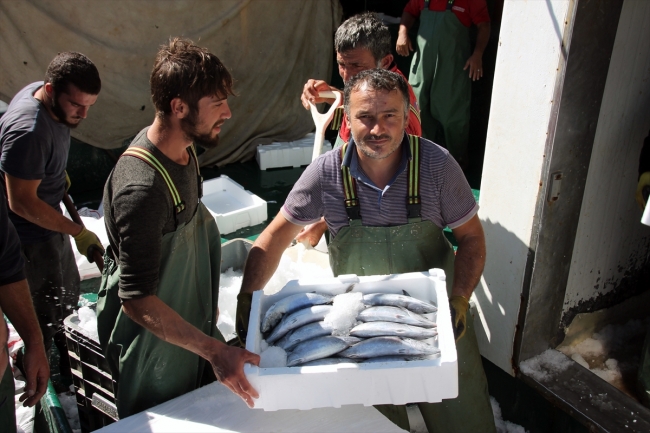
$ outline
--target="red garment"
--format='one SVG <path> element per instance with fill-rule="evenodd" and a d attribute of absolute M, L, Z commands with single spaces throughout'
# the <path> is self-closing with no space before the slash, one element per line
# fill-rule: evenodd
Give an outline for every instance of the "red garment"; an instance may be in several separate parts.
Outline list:
<path fill-rule="evenodd" d="M 457 17 L 464 26 L 469 27 L 472 23 L 476 25 L 483 22 L 489 22 L 490 20 L 487 7 L 486 0 L 455 0 L 452 10 Z M 415 17 L 419 17 L 421 12 L 424 8 L 424 0 L 410 0 L 403 10 Z M 430 0 L 429 6 L 429 10 L 434 11 L 445 11 L 447 7 L 447 0 Z"/>
<path fill-rule="evenodd" d="M 415 95 L 406 77 L 401 72 L 394 63 L 389 70 L 399 74 L 407 81 L 408 86 L 410 103 L 409 112 L 409 121 L 406 130 L 407 133 L 412 135 L 421 136 L 422 132 L 420 117 L 420 112 Z M 350 138 L 350 129 L 345 116 L 343 115 L 339 131 L 339 135 L 342 140 L 347 143 Z"/>

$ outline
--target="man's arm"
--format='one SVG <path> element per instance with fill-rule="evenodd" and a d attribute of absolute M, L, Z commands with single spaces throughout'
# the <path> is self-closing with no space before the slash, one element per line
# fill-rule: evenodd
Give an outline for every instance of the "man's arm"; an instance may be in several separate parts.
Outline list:
<path fill-rule="evenodd" d="M 490 22 L 482 22 L 477 25 L 477 39 L 475 49 L 474 51 L 464 66 L 463 70 L 469 69 L 469 76 L 474 82 L 483 76 L 482 57 L 484 51 L 489 41 L 490 33 Z"/>
<path fill-rule="evenodd" d="M 263 288 L 273 275 L 279 263 L 283 253 L 303 227 L 289 222 L 280 212 L 271 223 L 259 236 L 252 247 L 248 255 L 245 266 L 241 290 L 240 293 L 247 293 L 251 294 L 255 291 Z"/>
<path fill-rule="evenodd" d="M 244 363 L 259 365 L 260 356 L 242 349 L 228 346 L 218 340 L 206 335 L 183 319 L 180 315 L 154 295 L 141 298 L 124 300 L 122 308 L 128 317 L 151 332 L 162 340 L 183 348 L 200 356 L 210 362 L 218 380 L 243 399 L 250 408 L 254 406 L 253 398 L 260 397 L 257 392 L 248 381 L 243 372 Z"/>
<path fill-rule="evenodd" d="M 242 284 L 237 300 L 236 321 L 236 331 L 240 342 L 243 346 L 246 341 L 253 292 L 262 289 L 274 274 L 283 253 L 303 227 L 292 223 L 290 223 L 280 212 L 271 223 L 256 240 L 248 255 L 245 266 Z"/>
<path fill-rule="evenodd" d="M 459 227 L 451 229 L 458 243 L 458 247 L 455 260 L 453 285 L 452 290 L 452 296 L 462 296 L 469 299 L 480 280 L 485 265 L 486 255 L 485 239 L 481 223 L 477 215 L 474 215 L 471 219 Z"/>
<path fill-rule="evenodd" d="M 83 227 L 66 218 L 37 196 L 37 189 L 42 180 L 26 180 L 17 178 L 5 173 L 5 179 L 7 187 L 7 191 L 9 207 L 14 213 L 35 224 L 46 229 L 71 235 L 76 236 L 82 231 Z"/>
<path fill-rule="evenodd" d="M 408 35 L 408 33 L 411 28 L 416 20 L 416 18 L 408 12 L 404 11 L 402 15 L 398 32 L 398 36 L 396 44 L 396 51 L 399 55 L 404 56 L 408 56 L 414 49 L 411 41 Z"/>
<path fill-rule="evenodd" d="M 50 374 L 48 362 L 44 347 L 43 338 L 34 309 L 27 281 L 23 279 L 0 287 L 0 307 L 16 329 L 25 344 L 24 366 L 26 379 L 25 391 L 18 400 L 23 401 L 24 406 L 33 406 L 38 402 L 45 392 Z"/>

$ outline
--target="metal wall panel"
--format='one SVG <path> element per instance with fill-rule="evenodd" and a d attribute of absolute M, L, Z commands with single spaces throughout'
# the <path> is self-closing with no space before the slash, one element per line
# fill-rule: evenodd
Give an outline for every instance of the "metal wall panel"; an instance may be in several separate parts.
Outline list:
<path fill-rule="evenodd" d="M 566 292 L 562 323 L 568 325 L 576 314 L 591 311 L 612 305 L 628 297 L 650 289 L 650 228 L 639 223 L 641 213 L 634 200 L 640 149 L 650 129 L 650 2 L 643 0 L 626 0 L 622 10 L 611 60 L 589 168 Z"/>

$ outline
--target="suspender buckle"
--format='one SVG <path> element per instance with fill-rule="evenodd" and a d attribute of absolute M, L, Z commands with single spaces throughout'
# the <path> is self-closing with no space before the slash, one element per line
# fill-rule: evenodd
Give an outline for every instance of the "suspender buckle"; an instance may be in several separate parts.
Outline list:
<path fill-rule="evenodd" d="M 178 214 L 185 210 L 186 206 L 184 201 L 182 201 L 175 206 L 176 210 L 176 214 Z"/>
<path fill-rule="evenodd" d="M 420 218 L 421 216 L 421 205 L 420 203 L 416 203 L 414 204 L 407 204 L 407 216 L 409 219 L 412 218 Z"/>
<path fill-rule="evenodd" d="M 357 205 L 355 206 L 346 207 L 346 212 L 350 220 L 361 220 L 360 207 L 361 206 Z"/>

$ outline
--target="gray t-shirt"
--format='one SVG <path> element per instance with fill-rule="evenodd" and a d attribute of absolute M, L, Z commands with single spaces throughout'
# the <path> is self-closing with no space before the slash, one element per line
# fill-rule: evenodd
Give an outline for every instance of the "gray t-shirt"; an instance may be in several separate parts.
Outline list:
<path fill-rule="evenodd" d="M 70 144 L 70 129 L 52 118 L 43 104 L 32 96 L 44 83 L 36 82 L 27 86 L 17 93 L 9 105 L 7 111 L 0 119 L 0 179 L 6 195 L 5 173 L 22 180 L 41 180 L 37 190 L 37 196 L 61 214 L 60 204 L 65 191 L 65 172 Z M 27 221 L 9 210 L 9 217 L 15 227 L 22 242 L 27 244 L 47 241 L 57 233 Z"/>
<path fill-rule="evenodd" d="M 124 156 L 120 158 L 105 185 L 104 196 L 105 223 L 111 248 L 120 268 L 119 295 L 121 299 L 132 299 L 156 294 L 158 285 L 161 259 L 161 244 L 163 235 L 176 230 L 177 226 L 189 222 L 194 215 L 198 206 L 198 187 L 196 166 L 192 155 L 187 166 L 180 165 L 169 159 L 146 138 L 147 127 L 136 136 L 131 145 L 149 149 L 167 171 L 186 206 L 185 210 L 175 216 L 173 202 L 168 188 L 161 175 L 145 162 L 136 157 Z"/>

